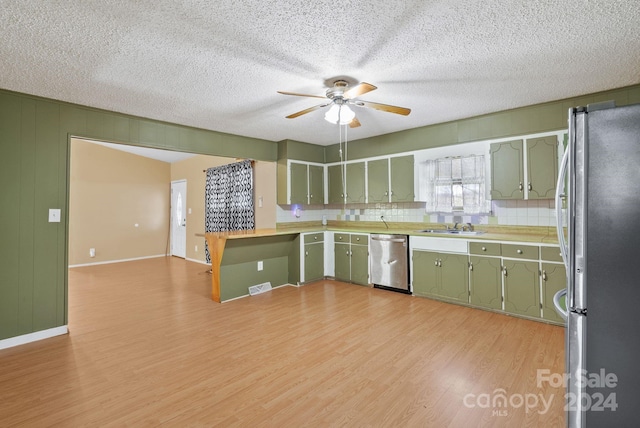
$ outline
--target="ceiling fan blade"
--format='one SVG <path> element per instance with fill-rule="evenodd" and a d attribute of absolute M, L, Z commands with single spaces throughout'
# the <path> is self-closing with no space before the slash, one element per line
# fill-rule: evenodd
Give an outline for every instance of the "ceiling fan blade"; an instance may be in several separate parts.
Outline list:
<path fill-rule="evenodd" d="M 365 101 L 358 100 L 352 103 L 361 107 L 370 108 L 387 112 L 389 112 L 406 116 L 410 114 L 411 109 L 396 106 L 377 103 Z"/>
<path fill-rule="evenodd" d="M 325 96 L 321 96 L 304 94 L 290 92 L 282 91 L 277 91 L 278 93 L 286 95 L 300 96 L 305 97 L 310 97 L 323 99 L 327 98 Z"/>
<path fill-rule="evenodd" d="M 349 127 L 352 128 L 356 128 L 361 126 L 361 124 L 357 118 L 355 116 L 354 119 L 349 123 Z"/>
<path fill-rule="evenodd" d="M 298 112 L 294 113 L 285 117 L 288 119 L 292 119 L 311 112 L 324 107 L 328 105 L 330 103 L 325 103 L 323 104 L 317 105 Z"/>
<path fill-rule="evenodd" d="M 366 82 L 362 82 L 348 90 L 344 94 L 344 99 L 352 99 L 374 90 L 378 88 L 377 87 Z"/>

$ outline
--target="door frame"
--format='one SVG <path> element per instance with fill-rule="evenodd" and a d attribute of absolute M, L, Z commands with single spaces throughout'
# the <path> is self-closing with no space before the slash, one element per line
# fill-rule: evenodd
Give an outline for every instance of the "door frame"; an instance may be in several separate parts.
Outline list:
<path fill-rule="evenodd" d="M 182 248 L 184 248 L 184 254 L 176 254 L 174 249 L 174 245 L 176 237 L 176 232 L 174 220 L 174 201 L 173 196 L 174 186 L 180 184 L 180 185 L 184 184 L 184 191 L 183 208 L 185 212 L 184 217 L 186 220 L 187 212 L 187 179 L 182 179 L 178 180 L 171 180 L 170 207 L 170 232 L 169 230 L 170 238 L 170 255 L 173 256 L 184 258 L 186 259 L 186 222 L 185 225 L 185 232 L 182 238 L 184 242 L 182 244 Z"/>

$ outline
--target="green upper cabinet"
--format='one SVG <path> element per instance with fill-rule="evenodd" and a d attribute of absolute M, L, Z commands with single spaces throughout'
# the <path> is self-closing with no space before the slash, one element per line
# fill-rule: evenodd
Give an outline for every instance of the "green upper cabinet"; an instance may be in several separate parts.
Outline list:
<path fill-rule="evenodd" d="M 394 157 L 390 158 L 390 176 L 391 188 L 390 190 L 391 202 L 412 202 L 415 200 L 414 179 L 414 155 L 406 155 L 408 156 Z"/>
<path fill-rule="evenodd" d="M 531 139 L 526 141 L 527 153 L 527 178 L 528 199 L 551 199 L 555 197 L 555 191 L 558 175 L 558 142 L 556 136 L 550 136 L 541 138 Z"/>
<path fill-rule="evenodd" d="M 367 166 L 368 203 L 374 203 L 389 202 L 389 159 L 377 159 L 379 160 L 368 161 Z"/>
<path fill-rule="evenodd" d="M 343 165 L 333 165 L 327 167 L 328 185 L 328 204 L 344 204 L 343 173 Z"/>
<path fill-rule="evenodd" d="M 394 157 L 369 161 L 367 163 L 367 173 L 368 203 L 407 202 L 413 202 L 415 199 L 414 184 L 414 155 L 407 155 L 409 156 Z"/>
<path fill-rule="evenodd" d="M 558 175 L 559 164 L 558 159 L 558 138 L 555 134 L 550 136 L 490 144 L 491 164 L 491 199 L 553 199 L 555 195 L 555 188 Z"/>
<path fill-rule="evenodd" d="M 319 205 L 324 204 L 324 167 L 319 165 L 308 165 L 308 177 L 309 199 L 309 205 Z"/>
<path fill-rule="evenodd" d="M 523 161 L 524 157 L 522 140 L 516 140 L 499 143 L 494 143 L 490 145 L 491 167 L 491 199 L 524 199 L 524 174 Z"/>
<path fill-rule="evenodd" d="M 324 166 L 292 161 L 289 166 L 289 172 L 288 176 L 290 192 L 288 200 L 288 204 L 324 204 Z"/>
<path fill-rule="evenodd" d="M 307 204 L 308 198 L 308 193 L 307 164 L 291 162 L 289 170 L 290 172 L 289 176 L 290 180 L 290 193 L 289 204 Z"/>
<path fill-rule="evenodd" d="M 358 162 L 356 163 L 351 163 L 346 165 L 346 203 L 365 203 L 365 162 Z"/>

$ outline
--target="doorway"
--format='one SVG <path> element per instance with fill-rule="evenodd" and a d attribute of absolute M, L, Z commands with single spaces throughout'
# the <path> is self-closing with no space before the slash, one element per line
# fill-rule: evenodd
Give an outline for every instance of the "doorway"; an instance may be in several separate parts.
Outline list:
<path fill-rule="evenodd" d="M 171 229 L 170 233 L 171 237 L 171 255 L 182 258 L 186 258 L 186 211 L 187 207 L 186 200 L 186 192 L 187 184 L 186 180 L 177 180 L 171 182 L 171 214 L 170 219 Z"/>

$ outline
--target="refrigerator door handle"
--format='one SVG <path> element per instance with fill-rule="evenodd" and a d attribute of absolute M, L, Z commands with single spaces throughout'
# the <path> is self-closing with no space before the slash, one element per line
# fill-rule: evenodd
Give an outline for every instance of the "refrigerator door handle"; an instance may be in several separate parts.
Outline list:
<path fill-rule="evenodd" d="M 566 288 L 559 291 L 554 295 L 553 299 L 553 303 L 556 311 L 564 321 L 567 321 L 568 315 L 568 314 L 567 310 L 563 308 L 561 304 L 561 299 L 567 294 L 567 290 Z M 566 304 L 566 299 L 565 302 Z"/>
<path fill-rule="evenodd" d="M 558 240 L 561 254 L 565 266 L 568 266 L 568 247 L 564 236 L 563 229 L 564 227 L 562 213 L 562 199 L 565 195 L 563 193 L 565 183 L 566 173 L 568 168 L 569 150 L 569 145 L 564 153 L 559 171 L 555 197 L 555 204 Z"/>

